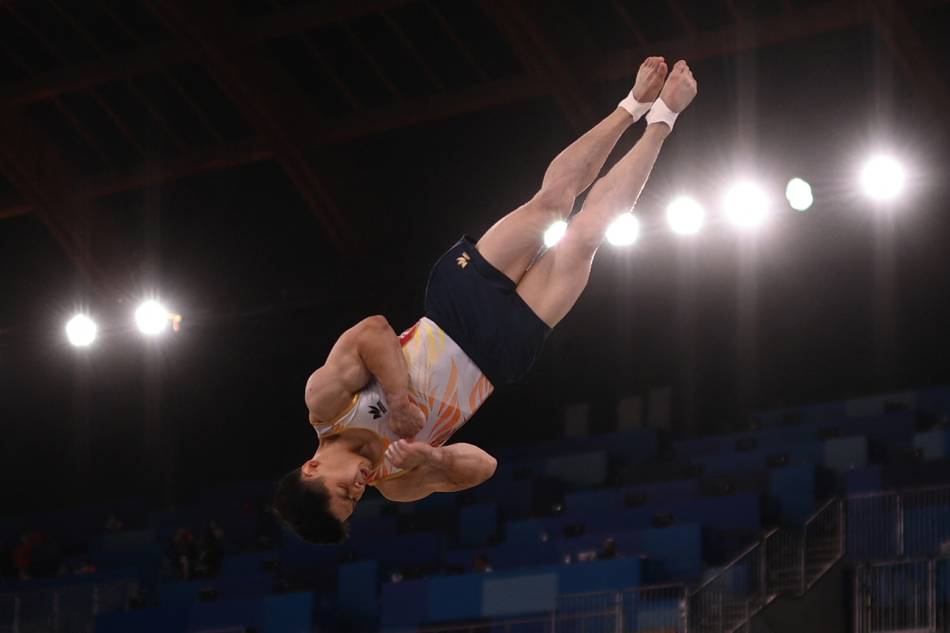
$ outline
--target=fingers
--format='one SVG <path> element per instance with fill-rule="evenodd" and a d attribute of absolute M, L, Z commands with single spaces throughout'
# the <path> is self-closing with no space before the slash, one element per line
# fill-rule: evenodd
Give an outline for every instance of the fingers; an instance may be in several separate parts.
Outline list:
<path fill-rule="evenodd" d="M 390 461 L 395 467 L 403 467 L 406 463 L 406 461 L 410 454 L 411 450 L 410 446 L 413 444 L 412 440 L 401 439 L 391 443 L 385 452 L 384 457 Z"/>
<path fill-rule="evenodd" d="M 394 465 L 401 468 L 406 455 L 404 444 L 403 445 L 404 440 L 399 440 L 390 444 L 385 453 L 385 457 Z"/>

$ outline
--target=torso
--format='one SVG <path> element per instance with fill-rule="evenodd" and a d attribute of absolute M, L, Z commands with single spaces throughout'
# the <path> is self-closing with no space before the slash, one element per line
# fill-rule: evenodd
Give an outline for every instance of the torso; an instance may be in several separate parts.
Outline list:
<path fill-rule="evenodd" d="M 469 419 L 493 391 L 493 386 L 474 363 L 436 323 L 425 317 L 400 335 L 402 349 L 409 368 L 410 380 L 410 398 L 424 413 L 426 420 L 422 429 L 414 438 L 434 446 L 441 446 Z M 351 430 L 360 429 L 372 432 L 381 442 L 383 451 L 393 441 L 399 439 L 389 428 L 389 412 L 384 393 L 377 381 L 373 380 L 354 396 L 350 404 L 332 421 L 313 426 L 321 438 Z M 373 486 L 380 481 L 400 476 L 406 472 L 383 459 L 367 482 Z"/>

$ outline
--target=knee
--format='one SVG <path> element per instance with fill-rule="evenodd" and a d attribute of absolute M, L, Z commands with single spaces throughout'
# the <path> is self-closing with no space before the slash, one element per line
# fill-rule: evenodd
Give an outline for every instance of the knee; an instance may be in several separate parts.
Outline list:
<path fill-rule="evenodd" d="M 574 203 L 574 197 L 564 190 L 555 188 L 543 188 L 525 205 L 536 215 L 548 223 L 563 219 L 569 216 Z"/>
<path fill-rule="evenodd" d="M 601 227 L 589 222 L 580 214 L 575 217 L 561 241 L 557 244 L 557 248 L 564 252 L 568 252 L 580 259 L 586 260 L 593 257 L 605 237 L 604 232 Z"/>

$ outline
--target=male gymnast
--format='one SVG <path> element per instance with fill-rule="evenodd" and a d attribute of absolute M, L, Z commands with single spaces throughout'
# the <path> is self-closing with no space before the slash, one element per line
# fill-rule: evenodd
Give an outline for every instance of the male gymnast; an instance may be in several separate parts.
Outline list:
<path fill-rule="evenodd" d="M 540 189 L 530 200 L 495 223 L 477 243 L 466 235 L 439 259 L 430 273 L 425 298 L 425 316 L 398 337 L 383 316 L 370 316 L 340 335 L 323 365 L 309 377 L 304 394 L 310 421 L 319 439 L 315 454 L 279 482 L 274 501 L 275 512 L 305 540 L 317 543 L 339 543 L 347 537 L 347 521 L 369 484 L 391 501 L 410 502 L 437 492 L 455 492 L 476 486 L 494 475 L 497 460 L 481 449 L 468 443 L 445 444 L 499 385 L 519 381 L 532 366 L 552 328 L 568 313 L 587 284 L 592 260 L 612 220 L 633 208 L 676 118 L 694 99 L 698 87 L 686 62 L 680 59 L 669 72 L 663 57 L 648 57 L 640 67 L 633 88 L 617 109 L 560 153 L 547 168 Z M 636 145 L 601 178 L 596 178 L 622 133 L 646 113 L 647 127 Z M 537 259 L 546 227 L 570 215 L 576 197 L 593 184 L 591 191 L 560 241 Z"/>

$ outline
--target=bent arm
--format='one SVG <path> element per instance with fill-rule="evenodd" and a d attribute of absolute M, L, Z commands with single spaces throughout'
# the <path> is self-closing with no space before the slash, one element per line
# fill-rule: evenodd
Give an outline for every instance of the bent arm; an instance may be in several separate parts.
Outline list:
<path fill-rule="evenodd" d="M 311 424 L 317 424 L 331 420 L 343 410 L 355 394 L 368 384 L 374 376 L 379 382 L 391 406 L 397 406 L 408 398 L 409 376 L 408 368 L 398 337 L 385 318 L 377 315 L 365 319 L 342 334 L 333 347 L 324 365 L 314 372 L 307 381 L 305 399 L 310 415 Z"/>
<path fill-rule="evenodd" d="M 428 459 L 403 476 L 378 482 L 376 486 L 382 495 L 392 501 L 413 501 L 424 498 L 434 492 L 456 492 L 477 486 L 492 477 L 497 466 L 497 460 L 479 447 L 464 443 L 458 443 L 439 447 L 432 447 Z"/>

